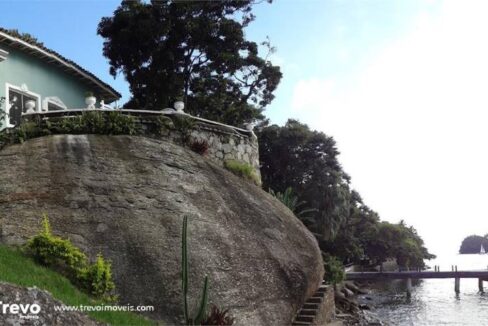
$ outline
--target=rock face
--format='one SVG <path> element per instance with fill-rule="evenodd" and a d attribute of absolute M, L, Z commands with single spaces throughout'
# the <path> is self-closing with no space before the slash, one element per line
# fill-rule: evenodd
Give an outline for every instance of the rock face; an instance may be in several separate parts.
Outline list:
<path fill-rule="evenodd" d="M 54 234 L 69 238 L 93 258 L 100 252 L 112 260 L 114 276 L 121 304 L 154 305 L 156 310 L 150 317 L 173 323 L 182 322 L 182 304 L 180 275 L 181 267 L 181 231 L 183 216 L 189 215 L 190 304 L 193 311 L 201 292 L 204 276 L 208 274 L 210 281 L 209 301 L 230 310 L 237 325 L 289 325 L 298 307 L 318 288 L 323 276 L 322 259 L 315 239 L 289 210 L 266 192 L 223 169 L 207 159 L 169 142 L 140 137 L 87 135 L 60 135 L 34 139 L 19 145 L 10 146 L 0 151 L 0 209 L 1 243 L 20 244 L 39 231 L 41 213 L 48 213 Z"/>
<path fill-rule="evenodd" d="M 5 313 L 3 313 L 3 306 L 0 315 L 0 325 L 14 325 L 18 326 L 23 325 L 35 326 L 48 325 L 58 326 L 67 325 L 82 325 L 91 326 L 104 325 L 91 319 L 85 315 L 79 312 L 56 311 L 55 306 L 60 308 L 64 305 L 52 297 L 48 292 L 40 290 L 36 288 L 27 288 L 13 285 L 6 283 L 0 283 L 0 301 L 4 304 L 9 304 L 9 307 L 5 307 Z M 11 304 L 24 306 L 19 308 L 12 307 Z"/>

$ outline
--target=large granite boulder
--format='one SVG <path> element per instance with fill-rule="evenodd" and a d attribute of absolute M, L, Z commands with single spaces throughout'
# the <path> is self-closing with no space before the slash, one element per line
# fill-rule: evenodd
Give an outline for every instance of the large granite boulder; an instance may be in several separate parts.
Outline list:
<path fill-rule="evenodd" d="M 96 326 L 100 326 L 105 324 L 97 322 L 80 312 L 65 310 L 61 310 L 66 307 L 63 303 L 53 298 L 51 294 L 37 288 L 29 288 L 1 282 L 0 285 L 0 303 L 2 304 L 0 316 L 0 325 L 31 326 L 42 326 L 46 325 L 55 326 L 73 325 Z"/>
<path fill-rule="evenodd" d="M 181 232 L 183 216 L 189 215 L 190 303 L 196 306 L 205 274 L 210 278 L 210 302 L 230 310 L 238 325 L 282 325 L 289 324 L 300 305 L 317 289 L 323 277 L 323 266 L 318 246 L 313 236 L 293 214 L 277 200 L 259 188 L 216 165 L 204 157 L 169 142 L 141 137 L 86 135 L 58 135 L 34 139 L 18 145 L 10 146 L 0 151 L 0 209 L 1 243 L 20 244 L 39 231 L 41 213 L 48 213 L 55 234 L 69 238 L 93 258 L 100 252 L 113 261 L 114 276 L 121 302 L 136 305 L 154 305 L 156 309 L 149 317 L 177 324 L 182 321 L 181 273 Z"/>

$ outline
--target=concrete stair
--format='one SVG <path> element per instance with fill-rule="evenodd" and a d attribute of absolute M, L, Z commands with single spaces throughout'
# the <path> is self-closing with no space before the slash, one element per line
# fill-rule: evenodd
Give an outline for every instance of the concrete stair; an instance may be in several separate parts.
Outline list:
<path fill-rule="evenodd" d="M 313 325 L 317 314 L 320 308 L 320 306 L 324 299 L 325 294 L 328 288 L 324 281 L 322 283 L 312 297 L 309 298 L 303 305 L 298 312 L 292 324 L 294 326 L 307 326 Z"/>

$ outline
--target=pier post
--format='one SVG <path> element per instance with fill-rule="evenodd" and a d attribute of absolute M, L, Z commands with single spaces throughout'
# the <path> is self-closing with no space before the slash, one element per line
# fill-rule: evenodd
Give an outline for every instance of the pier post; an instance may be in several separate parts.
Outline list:
<path fill-rule="evenodd" d="M 412 282 L 411 278 L 407 278 L 406 281 L 407 294 L 407 298 L 411 298 L 412 286 Z"/>
<path fill-rule="evenodd" d="M 480 292 L 484 292 L 483 285 L 483 279 L 479 278 L 478 280 L 478 284 L 479 290 Z"/>
<path fill-rule="evenodd" d="M 460 292 L 460 278 L 456 277 L 455 280 L 455 291 L 458 295 Z"/>

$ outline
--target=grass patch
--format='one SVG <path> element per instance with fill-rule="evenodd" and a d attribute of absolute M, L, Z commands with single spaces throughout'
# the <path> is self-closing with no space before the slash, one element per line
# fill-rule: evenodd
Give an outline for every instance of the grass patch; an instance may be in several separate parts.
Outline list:
<path fill-rule="evenodd" d="M 92 299 L 91 297 L 77 289 L 68 279 L 53 271 L 37 264 L 31 259 L 23 255 L 21 251 L 18 249 L 0 245 L 0 281 L 6 282 L 22 286 L 31 287 L 35 286 L 51 293 L 53 297 L 67 305 L 77 306 L 80 305 L 103 305 L 102 301 Z M 101 312 L 84 312 L 89 316 L 101 322 L 108 323 L 112 325 L 156 325 L 156 323 L 134 313 L 128 312 L 99 311 Z"/>
<path fill-rule="evenodd" d="M 226 169 L 239 176 L 249 180 L 259 186 L 261 185 L 261 181 L 258 175 L 255 170 L 250 164 L 244 163 L 234 160 L 228 160 L 224 162 L 224 166 Z"/>

